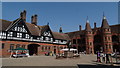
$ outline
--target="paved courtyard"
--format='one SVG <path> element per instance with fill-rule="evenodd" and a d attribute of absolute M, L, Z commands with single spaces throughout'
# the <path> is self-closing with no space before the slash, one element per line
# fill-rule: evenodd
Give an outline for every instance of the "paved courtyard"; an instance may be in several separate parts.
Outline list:
<path fill-rule="evenodd" d="M 93 65 L 100 64 L 94 61 L 96 61 L 96 55 L 81 55 L 81 57 L 79 58 L 69 58 L 59 59 L 55 59 L 55 56 L 33 56 L 26 58 L 28 57 L 22 58 L 3 58 L 2 61 L 2 65 L 5 66 L 77 66 L 77 64 L 82 64 Z"/>
<path fill-rule="evenodd" d="M 69 58 L 59 59 L 55 59 L 55 56 L 33 56 L 26 58 L 28 57 L 22 58 L 3 58 L 2 61 L 3 66 L 76 66 L 78 64 L 91 64 L 93 63 L 91 62 L 96 60 L 96 56 L 94 55 L 83 55 L 79 58 Z"/>

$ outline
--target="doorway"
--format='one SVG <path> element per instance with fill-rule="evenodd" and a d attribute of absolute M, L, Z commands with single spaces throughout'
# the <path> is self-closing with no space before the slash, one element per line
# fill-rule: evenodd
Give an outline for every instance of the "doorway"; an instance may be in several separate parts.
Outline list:
<path fill-rule="evenodd" d="M 30 44 L 28 45 L 29 55 L 34 55 L 32 54 L 38 55 L 38 46 L 41 46 L 37 44 Z"/>

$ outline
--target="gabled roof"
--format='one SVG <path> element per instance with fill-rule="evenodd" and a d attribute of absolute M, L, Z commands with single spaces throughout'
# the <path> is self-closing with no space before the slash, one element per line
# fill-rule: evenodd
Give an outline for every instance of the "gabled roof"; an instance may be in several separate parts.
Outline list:
<path fill-rule="evenodd" d="M 86 30 L 80 30 L 82 31 L 77 31 L 65 33 L 68 34 L 70 38 L 76 37 L 77 35 L 77 37 L 81 35 L 84 35 L 85 31 Z M 109 26 L 111 29 L 111 33 L 120 33 L 120 24 L 115 24 L 117 25 L 113 25 Z M 96 27 L 98 28 L 93 29 L 95 28 L 90 29 L 94 32 L 96 32 L 95 30 L 97 30 L 97 33 L 100 32 L 101 28 L 102 27 Z"/>
<path fill-rule="evenodd" d="M 68 34 L 70 38 L 76 37 L 77 36 L 84 35 L 85 34 L 85 30 L 80 30 L 82 31 L 77 31 L 65 33 Z"/>
<path fill-rule="evenodd" d="M 50 30 L 54 38 L 57 39 L 70 40 L 69 36 L 67 34 L 55 32 L 51 31 L 50 27 L 48 26 L 50 25 L 39 26 L 29 23 L 26 22 L 25 25 L 26 25 L 28 29 L 32 36 L 33 35 L 38 36 L 42 35 L 43 32 L 49 29 Z M 2 28 L 1 31 L 4 31 L 9 28 L 13 26 L 14 23 L 22 19 L 19 18 L 13 21 L 9 21 L 0 19 L 0 23 L 2 24 L 1 28 Z M 2 27 L 3 25 L 5 27 Z"/>
<path fill-rule="evenodd" d="M 111 33 L 120 33 L 120 24 L 116 24 L 118 25 L 114 25 L 110 26 L 111 30 Z"/>
<path fill-rule="evenodd" d="M 9 26 L 12 23 L 12 21 L 7 21 L 7 20 L 0 19 L 0 23 L 2 26 L 0 26 L 0 29 L 1 31 L 3 30 L 4 32 Z M 4 27 L 3 27 L 4 26 Z"/>
<path fill-rule="evenodd" d="M 70 40 L 69 36 L 68 35 L 63 33 L 55 32 L 52 31 L 52 33 L 55 39 L 59 39 Z"/>
<path fill-rule="evenodd" d="M 35 24 L 26 23 L 26 25 L 28 28 L 28 29 L 32 35 L 39 36 L 40 36 L 40 31 L 38 27 L 39 26 L 33 25 Z"/>
<path fill-rule="evenodd" d="M 43 33 L 44 32 L 47 30 L 51 30 L 50 29 L 48 25 L 43 25 L 45 26 L 38 26 L 40 29 L 42 35 Z"/>

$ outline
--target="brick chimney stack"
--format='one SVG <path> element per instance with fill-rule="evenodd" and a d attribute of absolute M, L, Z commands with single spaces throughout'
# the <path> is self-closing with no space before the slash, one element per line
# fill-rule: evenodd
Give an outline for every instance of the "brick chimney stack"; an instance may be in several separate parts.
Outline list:
<path fill-rule="evenodd" d="M 83 30 L 82 29 L 82 26 L 80 24 L 79 26 L 79 31 Z"/>
<path fill-rule="evenodd" d="M 94 22 L 94 28 L 96 28 L 96 22 Z"/>
<path fill-rule="evenodd" d="M 24 11 L 20 13 L 20 17 L 25 21 L 26 21 L 26 10 L 24 10 Z"/>
<path fill-rule="evenodd" d="M 37 15 L 36 14 L 32 16 L 31 19 L 31 23 L 37 25 Z"/>

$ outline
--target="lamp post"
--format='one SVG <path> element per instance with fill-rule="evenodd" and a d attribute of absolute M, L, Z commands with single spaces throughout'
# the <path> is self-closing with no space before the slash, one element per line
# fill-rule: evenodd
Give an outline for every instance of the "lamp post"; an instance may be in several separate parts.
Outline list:
<path fill-rule="evenodd" d="M 69 39 L 67 43 L 68 48 L 67 57 L 70 57 L 70 51 L 71 43 Z"/>
<path fill-rule="evenodd" d="M 68 48 L 69 52 L 70 51 L 71 45 L 71 41 L 69 40 L 67 44 Z"/>

